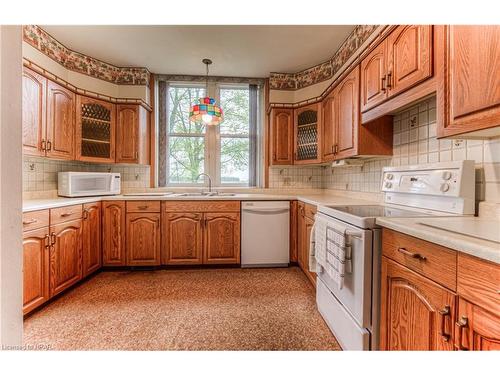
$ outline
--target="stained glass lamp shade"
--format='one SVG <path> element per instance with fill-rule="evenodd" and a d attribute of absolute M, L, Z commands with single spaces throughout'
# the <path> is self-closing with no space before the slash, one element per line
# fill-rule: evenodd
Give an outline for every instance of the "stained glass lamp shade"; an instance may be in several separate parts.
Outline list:
<path fill-rule="evenodd" d="M 223 120 L 223 112 L 221 108 L 216 105 L 215 99 L 209 97 L 199 98 L 199 103 L 195 104 L 191 106 L 189 119 L 194 122 L 199 122 L 203 123 L 207 125 L 219 125 Z"/>

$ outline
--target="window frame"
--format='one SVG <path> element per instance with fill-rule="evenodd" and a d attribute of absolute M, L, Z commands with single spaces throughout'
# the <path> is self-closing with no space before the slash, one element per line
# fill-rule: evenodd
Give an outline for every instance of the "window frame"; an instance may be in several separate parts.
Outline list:
<path fill-rule="evenodd" d="M 248 134 L 229 134 L 225 135 L 221 134 L 219 126 L 206 126 L 204 134 L 205 149 L 204 150 L 204 163 L 203 172 L 209 174 L 212 179 L 212 185 L 219 188 L 230 187 L 256 187 L 250 185 L 250 175 L 248 183 L 221 183 L 221 154 L 222 138 L 235 138 L 248 139 L 251 143 L 250 134 L 250 129 Z M 170 137 L 200 137 L 203 133 L 170 133 L 168 120 L 169 106 L 168 107 L 169 90 L 173 88 L 188 88 L 192 87 L 199 88 L 206 88 L 206 83 L 201 81 L 193 82 L 185 82 L 177 81 L 168 83 L 167 91 L 166 120 L 166 159 L 166 176 L 165 187 L 208 187 L 208 178 L 200 178 L 199 182 L 187 183 L 182 183 L 170 182 L 170 157 L 169 153 Z M 228 84 L 213 82 L 209 82 L 206 94 L 214 98 L 220 105 L 220 91 L 223 89 L 233 89 L 250 90 L 249 83 L 232 84 Z"/>

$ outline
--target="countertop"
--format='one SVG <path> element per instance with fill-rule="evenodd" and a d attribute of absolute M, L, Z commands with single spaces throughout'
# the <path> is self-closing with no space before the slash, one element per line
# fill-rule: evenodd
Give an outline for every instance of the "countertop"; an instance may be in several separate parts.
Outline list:
<path fill-rule="evenodd" d="M 422 224 L 423 220 L 425 222 L 439 225 L 439 220 L 447 220 L 447 223 L 455 223 L 457 228 L 466 227 L 468 234 L 474 234 L 474 228 L 479 228 L 486 225 L 491 228 L 495 228 L 500 231 L 500 219 L 488 219 L 477 217 L 452 217 L 450 218 L 377 218 L 376 223 L 381 226 L 412 236 L 483 259 L 500 264 L 500 243 L 490 240 L 480 238 L 482 235 L 478 229 L 476 236 L 466 235 L 454 231 L 441 229 L 431 226 Z"/>
<path fill-rule="evenodd" d="M 249 193 L 237 193 L 231 196 L 226 195 L 218 196 L 182 196 L 176 195 L 154 196 L 145 196 L 123 195 L 105 196 L 74 198 L 67 198 L 61 197 L 46 199 L 32 199 L 23 201 L 23 212 L 27 212 L 45 209 L 60 207 L 77 204 L 81 204 L 105 200 L 166 200 L 170 201 L 175 200 L 235 200 L 243 201 L 254 200 L 297 200 L 314 205 L 335 204 L 341 205 L 348 204 L 374 204 L 374 201 L 357 199 L 349 197 L 329 194 L 287 194 L 289 193 L 277 194 Z"/>

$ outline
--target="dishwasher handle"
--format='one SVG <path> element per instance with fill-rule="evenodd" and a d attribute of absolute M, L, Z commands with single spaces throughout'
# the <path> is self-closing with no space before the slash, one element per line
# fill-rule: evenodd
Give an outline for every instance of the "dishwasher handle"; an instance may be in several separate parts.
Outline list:
<path fill-rule="evenodd" d="M 254 209 L 242 208 L 242 212 L 246 212 L 250 213 L 266 215 L 267 214 L 278 214 L 285 213 L 289 212 L 289 208 L 280 209 L 272 208 L 260 208 Z"/>

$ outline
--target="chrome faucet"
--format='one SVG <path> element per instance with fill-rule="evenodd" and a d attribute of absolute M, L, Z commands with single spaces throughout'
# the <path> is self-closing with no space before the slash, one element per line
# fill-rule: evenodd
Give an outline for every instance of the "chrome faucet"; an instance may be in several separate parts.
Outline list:
<path fill-rule="evenodd" d="M 208 178 L 209 182 L 209 193 L 212 193 L 212 181 L 211 176 L 205 173 L 200 173 L 196 178 L 196 180 L 198 180 L 200 176 L 206 176 Z"/>

